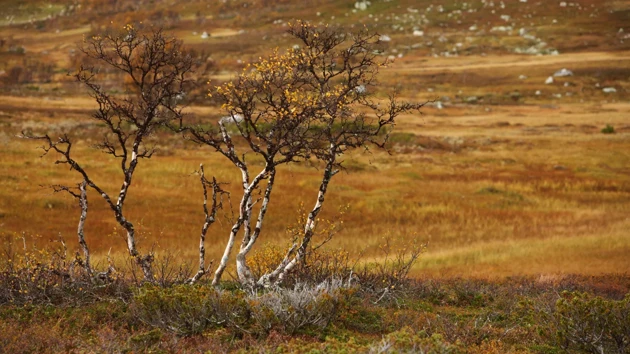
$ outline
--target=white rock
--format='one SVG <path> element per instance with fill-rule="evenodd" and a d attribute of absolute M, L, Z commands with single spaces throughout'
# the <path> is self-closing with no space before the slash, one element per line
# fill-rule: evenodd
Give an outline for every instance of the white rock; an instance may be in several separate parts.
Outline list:
<path fill-rule="evenodd" d="M 555 72 L 553 76 L 558 77 L 574 76 L 572 71 L 565 68 L 564 68 L 560 70 Z"/>
<path fill-rule="evenodd" d="M 554 80 L 552 76 L 551 76 L 546 79 L 545 84 L 550 84 L 554 83 Z"/>
<path fill-rule="evenodd" d="M 381 35 L 379 38 L 380 41 L 387 42 L 391 41 L 391 37 L 387 35 Z"/>
<path fill-rule="evenodd" d="M 367 87 L 366 89 L 365 85 L 359 85 L 354 88 L 354 91 L 359 94 L 365 94 L 367 91 Z"/>
<path fill-rule="evenodd" d="M 243 115 L 239 114 L 233 114 L 235 115 L 221 117 L 219 121 L 222 124 L 236 124 L 241 123 L 244 119 Z"/>
<path fill-rule="evenodd" d="M 520 80 L 524 80 L 528 78 L 527 77 L 526 75 L 520 75 L 519 78 Z"/>
<path fill-rule="evenodd" d="M 478 27 L 475 25 L 473 25 L 469 27 L 469 31 L 477 31 Z"/>
<path fill-rule="evenodd" d="M 512 31 L 513 28 L 510 26 L 494 26 L 496 27 L 492 27 L 491 30 L 493 32 L 497 31 L 500 32 L 505 32 Z"/>
<path fill-rule="evenodd" d="M 204 39 L 205 39 L 209 38 L 209 34 L 205 31 L 201 34 L 201 38 Z"/>
<path fill-rule="evenodd" d="M 420 30 L 414 30 L 413 33 L 414 36 L 424 36 L 424 32 Z"/>
<path fill-rule="evenodd" d="M 359 10 L 361 11 L 365 11 L 371 4 L 371 2 L 369 1 L 365 1 L 365 0 L 363 1 L 359 1 L 355 2 L 354 7 Z"/>
<path fill-rule="evenodd" d="M 563 1 L 564 2 L 560 2 L 559 6 L 562 7 L 566 7 L 567 5 L 567 3 Z"/>
<path fill-rule="evenodd" d="M 615 93 L 617 92 L 616 88 L 612 87 L 606 87 L 601 90 L 605 93 Z"/>
<path fill-rule="evenodd" d="M 539 90 L 538 89 L 535 93 L 535 95 L 539 96 L 540 95 L 543 93 Z"/>

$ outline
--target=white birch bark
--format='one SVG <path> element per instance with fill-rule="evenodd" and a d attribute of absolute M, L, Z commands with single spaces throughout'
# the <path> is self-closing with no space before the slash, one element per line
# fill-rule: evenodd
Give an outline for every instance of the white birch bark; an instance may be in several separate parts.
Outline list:
<path fill-rule="evenodd" d="M 199 268 L 197 272 L 188 282 L 192 284 L 196 283 L 207 271 L 205 265 L 205 238 L 210 225 L 215 222 L 216 211 L 217 207 L 217 197 L 218 189 L 216 181 L 213 178 L 213 184 L 212 203 L 211 212 L 208 211 L 208 204 L 207 181 L 205 178 L 205 174 L 203 164 L 200 165 L 201 182 L 203 189 L 204 198 L 203 207 L 205 215 L 205 221 L 202 227 L 199 244 Z"/>
<path fill-rule="evenodd" d="M 79 194 L 79 205 L 81 209 L 81 213 L 78 225 L 77 233 L 79 245 L 81 246 L 83 252 L 84 258 L 84 266 L 85 270 L 89 276 L 92 276 L 92 271 L 90 261 L 90 254 L 89 249 L 85 240 L 84 229 L 85 222 L 87 217 L 88 208 L 88 204 L 86 188 L 87 182 L 84 180 L 79 186 L 80 193 Z"/>
<path fill-rule="evenodd" d="M 219 265 L 215 273 L 212 283 L 215 287 L 220 282 L 222 275 L 226 268 L 229 260 L 229 256 L 231 253 L 234 246 L 237 233 L 239 232 L 245 221 L 251 214 L 251 210 L 254 204 L 251 201 L 252 194 L 261 182 L 270 172 L 266 167 L 245 187 L 246 183 L 242 184 L 245 186 L 243 196 L 239 205 L 239 217 L 232 227 L 227 244 Z M 243 179 L 248 175 L 243 170 L 247 168 L 240 168 L 243 172 Z M 249 234 L 244 236 L 249 237 Z"/>
<path fill-rule="evenodd" d="M 326 166 L 320 185 L 316 202 L 307 219 L 302 240 L 296 252 L 291 251 L 286 255 L 290 258 L 293 253 L 295 255 L 288 261 L 286 256 L 277 269 L 264 279 L 261 277 L 258 283 L 277 284 L 281 283 L 290 271 L 305 258 L 311 240 L 314 234 L 317 217 L 320 212 L 324 202 L 328 186 L 333 176 L 340 171 L 334 169 L 335 163 L 336 155 L 332 154 Z M 292 249 L 296 247 L 298 245 L 293 245 Z"/>
<path fill-rule="evenodd" d="M 250 269 L 247 264 L 246 259 L 247 254 L 250 252 L 258 237 L 261 231 L 264 218 L 266 214 L 275 179 L 276 170 L 274 169 L 269 172 L 267 184 L 261 206 L 258 215 L 255 228 L 251 235 L 245 235 L 239 252 L 236 258 L 237 273 L 240 283 L 249 286 L 254 285 L 254 279 Z"/>

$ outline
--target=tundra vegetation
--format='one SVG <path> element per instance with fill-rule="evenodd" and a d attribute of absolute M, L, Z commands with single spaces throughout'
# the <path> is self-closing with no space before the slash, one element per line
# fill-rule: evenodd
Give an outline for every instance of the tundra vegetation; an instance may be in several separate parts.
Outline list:
<path fill-rule="evenodd" d="M 291 2 L 181 2 L 132 2 L 52 2 L 7 2 L 0 24 L 0 242 L 0 352 L 25 352 L 537 352 L 628 353 L 628 260 L 628 150 L 627 10 L 621 2 L 586 0 L 578 2 L 501 2 L 363 1 L 342 5 L 335 1 Z M 294 21 L 292 17 L 309 18 L 316 26 Z M 84 39 L 79 51 L 67 43 Z M 432 102 L 422 107 L 403 101 Z M 42 143 L 44 156 L 32 149 Z"/>

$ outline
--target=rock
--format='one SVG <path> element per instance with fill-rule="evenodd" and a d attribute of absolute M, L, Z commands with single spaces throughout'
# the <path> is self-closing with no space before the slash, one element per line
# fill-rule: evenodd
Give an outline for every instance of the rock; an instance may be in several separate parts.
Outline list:
<path fill-rule="evenodd" d="M 244 119 L 243 115 L 239 114 L 233 114 L 235 115 L 221 117 L 219 121 L 222 124 L 236 124 L 241 123 Z"/>
<path fill-rule="evenodd" d="M 391 41 L 391 37 L 387 35 L 381 35 L 379 38 L 380 41 L 385 42 L 389 42 Z"/>
<path fill-rule="evenodd" d="M 540 95 L 543 93 L 539 90 L 538 89 L 535 93 L 535 95 L 539 96 Z"/>
<path fill-rule="evenodd" d="M 420 30 L 414 30 L 413 32 L 413 36 L 424 36 L 424 32 Z"/>
<path fill-rule="evenodd" d="M 359 1 L 355 2 L 354 6 L 356 10 L 364 11 L 371 5 L 371 1 L 367 1 L 363 0 L 365 1 Z"/>
<path fill-rule="evenodd" d="M 354 91 L 359 94 L 365 94 L 367 91 L 367 89 L 365 85 L 359 85 L 354 88 Z"/>
<path fill-rule="evenodd" d="M 510 26 L 496 26 L 491 28 L 491 32 L 508 32 L 512 31 L 513 28 Z"/>
<path fill-rule="evenodd" d="M 203 39 L 205 39 L 209 38 L 210 34 L 209 36 L 208 32 L 204 31 L 201 35 L 202 40 Z"/>
<path fill-rule="evenodd" d="M 465 99 L 466 103 L 473 104 L 478 102 L 478 97 L 474 96 L 470 96 Z"/>
<path fill-rule="evenodd" d="M 526 75 L 520 75 L 519 78 L 520 80 L 524 80 L 528 78 Z"/>
<path fill-rule="evenodd" d="M 545 82 L 545 84 L 549 85 L 550 84 L 554 83 L 554 80 L 552 76 L 551 76 L 547 78 Z"/>
<path fill-rule="evenodd" d="M 558 77 L 560 77 L 573 76 L 573 72 L 565 68 L 564 68 L 560 70 L 555 72 L 553 76 Z"/>
<path fill-rule="evenodd" d="M 612 87 L 606 87 L 601 90 L 605 93 L 615 93 L 617 92 L 616 88 Z"/>

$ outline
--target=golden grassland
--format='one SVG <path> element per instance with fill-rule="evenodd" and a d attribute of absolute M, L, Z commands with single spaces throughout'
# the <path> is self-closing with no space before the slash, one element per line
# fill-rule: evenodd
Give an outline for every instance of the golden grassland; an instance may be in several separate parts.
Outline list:
<path fill-rule="evenodd" d="M 407 53 L 382 72 L 380 98 L 396 86 L 404 98 L 421 101 L 450 98 L 444 110 L 427 105 L 420 114 L 402 116 L 391 139 L 390 154 L 380 151 L 356 152 L 344 157 L 346 170 L 333 179 L 323 216 L 334 220 L 340 208 L 348 207 L 342 229 L 328 245 L 372 258 L 386 237 L 403 242 L 414 238 L 429 245 L 413 271 L 415 275 L 498 277 L 526 274 L 576 273 L 589 275 L 630 271 L 630 125 L 629 114 L 630 52 L 616 31 L 625 23 L 627 1 L 608 1 L 596 17 L 570 8 L 564 15 L 548 2 L 529 2 L 536 14 L 528 20 L 539 35 L 562 52 L 556 56 L 519 56 L 505 49 L 514 36 L 491 35 L 473 38 L 469 55 L 448 58 L 431 56 L 428 47 Z M 80 209 L 69 196 L 52 193 L 48 185 L 78 183 L 78 176 L 63 165 L 54 165 L 55 156 L 42 157 L 37 142 L 14 137 L 22 130 L 68 132 L 77 138 L 74 155 L 106 190 L 115 195 L 122 181 L 117 161 L 89 147 L 98 141 L 101 131 L 89 118 L 93 103 L 65 74 L 77 62 L 76 42 L 109 26 L 87 0 L 75 19 L 57 18 L 58 34 L 43 20 L 45 31 L 27 24 L 21 9 L 13 25 L 0 21 L 0 36 L 25 49 L 30 59 L 2 48 L 0 69 L 9 71 L 13 64 L 38 70 L 31 63 L 54 63 L 50 80 L 3 83 L 0 104 L 0 233 L 3 245 L 22 234 L 40 247 L 53 243 L 60 234 L 72 248 Z M 140 236 L 140 249 L 155 247 L 157 254 L 174 253 L 184 262 L 194 262 L 203 216 L 201 186 L 195 173 L 200 163 L 230 190 L 238 204 L 238 172 L 216 154 L 163 132 L 153 137 L 159 152 L 150 160 L 142 160 L 125 207 Z M 242 64 L 278 46 L 289 46 L 282 25 L 271 24 L 276 18 L 314 17 L 309 6 L 284 4 L 262 8 L 214 4 L 206 9 L 206 3 L 188 2 L 182 7 L 178 22 L 169 29 L 196 50 L 210 50 L 215 69 L 208 75 L 218 82 L 233 77 Z M 281 170 L 259 245 L 288 243 L 287 229 L 298 217 L 301 203 L 308 209 L 315 200 L 319 172 L 315 165 L 289 165 Z M 110 248 L 115 257 L 125 258 L 123 235 L 100 196 L 89 194 L 90 208 L 86 228 L 88 244 L 101 261 Z M 425 8 L 431 1 L 399 1 L 391 8 L 380 2 L 364 13 L 353 14 L 333 1 L 316 1 L 323 16 L 311 20 L 322 21 L 336 16 L 338 24 L 367 23 L 380 12 L 404 15 L 410 7 Z M 427 34 L 438 31 L 449 36 L 446 46 L 465 39 L 470 18 L 457 22 L 433 11 Z M 224 246 L 230 222 L 224 217 L 210 229 L 207 247 L 210 259 L 217 259 Z M 117 9 L 106 20 L 118 25 L 152 13 L 147 7 L 134 12 Z M 222 113 L 209 103 L 188 108 L 199 119 L 216 119 Z M 557 78 L 553 85 L 545 85 L 543 80 L 565 66 L 576 72 L 572 78 Z M 421 41 L 407 33 L 391 33 L 393 43 Z M 504 22 L 481 12 L 470 16 L 494 26 Z M 518 20 L 521 9 L 510 2 L 503 12 Z M 207 27 L 212 39 L 205 42 L 192 32 Z M 392 20 L 382 19 L 376 30 L 391 32 Z M 47 15 L 42 3 L 30 1 L 39 14 Z M 616 129 L 615 135 L 600 132 L 608 123 Z M 617 94 L 604 94 L 601 87 L 616 86 Z M 598 0 L 581 1 L 582 6 L 600 5 Z M 561 19 L 551 26 L 547 16 Z"/>
<path fill-rule="evenodd" d="M 396 240 L 416 239 L 429 245 L 413 274 L 498 277 L 521 274 L 558 273 L 596 274 L 628 271 L 630 190 L 630 141 L 627 128 L 610 135 L 599 133 L 604 123 L 623 128 L 629 106 L 621 103 L 600 106 L 606 113 L 588 113 L 593 105 L 572 105 L 556 109 L 537 107 L 497 107 L 478 116 L 465 107 L 453 116 L 437 116 L 435 108 L 426 108 L 423 115 L 404 116 L 392 138 L 391 155 L 378 151 L 346 155 L 346 171 L 336 176 L 325 207 L 325 218 L 335 218 L 340 207 L 349 207 L 343 218 L 345 224 L 328 246 L 371 257 L 386 237 Z M 3 133 L 0 205 L 2 234 L 9 239 L 24 231 L 28 241 L 42 246 L 62 235 L 68 242 L 73 239 L 80 210 L 71 197 L 52 193 L 46 185 L 77 182 L 77 175 L 63 165 L 54 165 L 54 155 L 42 157 L 37 142 L 12 137 L 18 128 L 61 126 L 80 137 L 73 152 L 98 183 L 114 195 L 122 179 L 115 160 L 90 148 L 98 136 L 98 130 L 82 112 L 48 117 L 39 112 L 12 112 L 11 128 Z M 213 152 L 161 133 L 154 138 L 159 148 L 157 156 L 141 162 L 126 207 L 140 234 L 140 248 L 156 247 L 157 254 L 174 253 L 183 261 L 195 262 L 199 230 L 203 221 L 201 187 L 194 172 L 202 162 L 207 172 L 230 184 L 225 187 L 238 196 L 238 172 Z M 304 165 L 290 165 L 281 170 L 260 244 L 287 244 L 286 228 L 298 218 L 301 203 L 308 207 L 316 197 L 318 169 Z M 111 247 L 117 256 L 124 257 L 123 235 L 100 196 L 90 193 L 90 209 L 86 229 L 89 244 L 97 255 L 103 256 Z M 218 259 L 224 245 L 230 222 L 224 218 L 211 229 L 207 247 L 210 259 Z M 74 100 L 68 100 L 67 108 L 55 101 L 47 113 L 75 109 Z"/>

